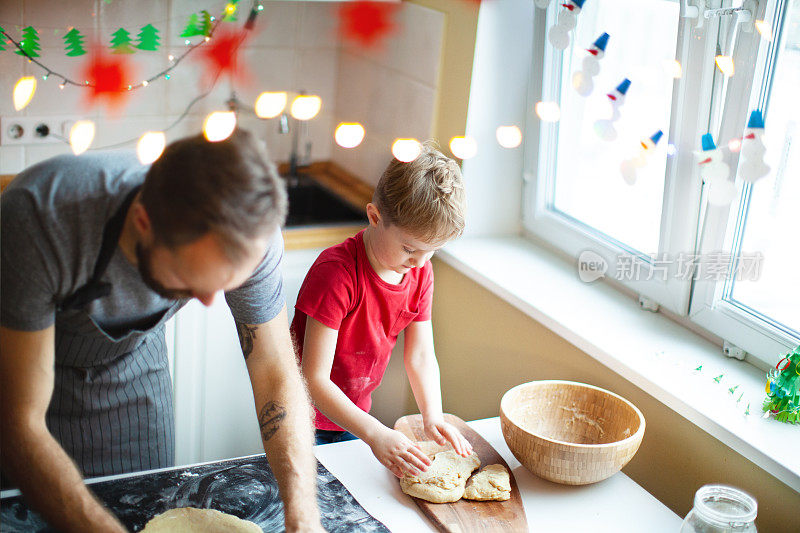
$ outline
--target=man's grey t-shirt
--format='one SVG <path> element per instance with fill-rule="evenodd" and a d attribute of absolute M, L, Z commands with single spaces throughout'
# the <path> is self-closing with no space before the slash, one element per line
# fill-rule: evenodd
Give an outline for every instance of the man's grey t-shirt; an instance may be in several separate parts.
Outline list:
<path fill-rule="evenodd" d="M 148 167 L 141 165 L 132 152 L 106 152 L 76 156 L 58 156 L 28 168 L 17 176 L 1 196 L 0 216 L 2 261 L 0 272 L 0 323 L 10 329 L 34 331 L 46 328 L 54 323 L 57 303 L 84 286 L 92 276 L 101 246 L 104 227 L 133 188 L 143 183 Z M 146 329 L 177 302 L 162 298 L 144 283 L 136 267 L 130 264 L 117 246 L 102 280 L 111 283 L 112 290 L 109 296 L 91 302 L 87 309 L 89 316 L 113 336 L 131 329 Z M 240 287 L 224 294 L 236 322 L 249 324 L 265 323 L 275 317 L 284 305 L 280 265 L 283 249 L 282 234 L 277 228 L 264 258 L 248 280 Z"/>

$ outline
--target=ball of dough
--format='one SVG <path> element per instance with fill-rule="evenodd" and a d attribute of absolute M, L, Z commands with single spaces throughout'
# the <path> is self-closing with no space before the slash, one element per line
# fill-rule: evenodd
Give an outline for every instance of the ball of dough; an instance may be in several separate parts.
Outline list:
<path fill-rule="evenodd" d="M 417 476 L 404 476 L 400 481 L 401 490 L 408 495 L 429 501 L 433 503 L 447 503 L 457 501 L 463 496 L 466 483 L 472 472 L 480 466 L 480 461 L 477 455 L 473 454 L 467 457 L 462 457 L 452 450 L 436 453 L 431 464 L 426 471 L 421 473 Z"/>
<path fill-rule="evenodd" d="M 463 497 L 466 499 L 484 501 L 502 501 L 509 500 L 511 491 L 510 476 L 505 467 L 499 464 L 489 465 L 482 469 L 468 480 Z"/>

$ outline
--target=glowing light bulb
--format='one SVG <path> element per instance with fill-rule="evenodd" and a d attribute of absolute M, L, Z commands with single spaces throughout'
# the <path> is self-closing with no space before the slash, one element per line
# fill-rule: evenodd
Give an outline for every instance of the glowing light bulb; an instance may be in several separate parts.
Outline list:
<path fill-rule="evenodd" d="M 410 138 L 397 138 L 392 145 L 392 152 L 395 158 L 403 162 L 410 162 L 416 159 L 421 152 L 421 145 L 416 139 Z"/>
<path fill-rule="evenodd" d="M 137 154 L 139 161 L 143 164 L 149 164 L 157 160 L 162 153 L 166 145 L 166 140 L 165 133 L 161 131 L 154 132 L 149 130 L 141 136 L 137 144 Z"/>
<path fill-rule="evenodd" d="M 262 92 L 257 98 L 255 104 L 255 111 L 258 117 L 263 118 L 273 118 L 279 115 L 285 108 L 287 101 L 287 92 Z"/>
<path fill-rule="evenodd" d="M 69 136 L 69 142 L 72 150 L 75 155 L 79 155 L 86 151 L 90 146 L 95 135 L 95 125 L 93 121 L 89 120 L 78 120 L 71 128 Z"/>
<path fill-rule="evenodd" d="M 729 140 L 728 146 L 729 150 L 734 153 L 739 152 L 741 148 L 742 143 L 741 139 L 737 138 L 736 138 Z"/>
<path fill-rule="evenodd" d="M 664 60 L 664 69 L 667 75 L 675 79 L 680 79 L 682 76 L 682 68 L 681 63 L 677 60 Z"/>
<path fill-rule="evenodd" d="M 512 149 L 510 148 L 515 148 L 521 144 L 522 140 L 522 134 L 519 128 L 515 125 L 509 126 L 501 126 L 496 129 L 496 138 L 501 147 Z"/>
<path fill-rule="evenodd" d="M 560 110 L 559 105 L 555 102 L 547 102 L 541 101 L 536 104 L 535 109 L 537 114 L 542 121 L 551 122 L 558 122 L 560 119 Z"/>
<path fill-rule="evenodd" d="M 770 42 L 772 41 L 773 37 L 771 26 L 769 23 L 762 20 L 756 20 L 755 25 L 758 31 L 764 39 Z"/>
<path fill-rule="evenodd" d="M 15 110 L 19 111 L 28 105 L 32 99 L 35 92 L 37 83 L 35 77 L 27 76 L 19 79 L 15 85 L 13 93 L 13 97 Z"/>
<path fill-rule="evenodd" d="M 733 60 L 731 56 L 718 55 L 715 59 L 716 64 L 719 69 L 724 75 L 728 77 L 733 77 L 735 69 Z"/>
<path fill-rule="evenodd" d="M 338 145 L 344 148 L 353 148 L 359 146 L 365 135 L 365 129 L 360 123 L 340 123 L 335 130 L 335 140 Z"/>
<path fill-rule="evenodd" d="M 300 95 L 293 100 L 290 110 L 292 116 L 296 119 L 301 120 L 309 120 L 315 117 L 319 112 L 321 108 L 321 97 L 314 95 Z"/>
<path fill-rule="evenodd" d="M 232 111 L 227 111 L 223 112 L 217 111 L 208 115 L 204 123 L 203 132 L 206 139 L 211 142 L 218 142 L 227 139 L 233 132 L 236 126 L 236 114 Z"/>
<path fill-rule="evenodd" d="M 477 152 L 477 143 L 471 136 L 454 136 L 451 140 L 449 145 L 452 153 L 458 158 L 463 160 L 471 158 L 475 156 Z"/>

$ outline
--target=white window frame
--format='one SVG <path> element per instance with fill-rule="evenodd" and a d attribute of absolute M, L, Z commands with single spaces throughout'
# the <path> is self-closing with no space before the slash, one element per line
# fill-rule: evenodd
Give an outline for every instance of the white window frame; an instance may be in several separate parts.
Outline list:
<path fill-rule="evenodd" d="M 737 72 L 731 79 L 722 79 L 714 64 L 721 20 L 714 18 L 703 20 L 705 30 L 700 33 L 693 31 L 698 19 L 687 17 L 687 0 L 682 0 L 675 58 L 682 64 L 683 76 L 674 82 L 671 120 L 667 137 L 679 150 L 667 160 L 658 254 L 673 259 L 682 253 L 707 253 L 730 248 L 742 229 L 729 226 L 729 210 L 705 206 L 699 169 L 693 152 L 699 145 L 699 132 L 712 131 L 715 139 L 728 139 L 741 136 L 749 111 L 764 103 L 746 98 L 750 93 L 755 72 L 762 72 L 768 54 L 758 52 L 760 34 L 739 32 L 734 55 Z M 559 101 L 563 52 L 553 49 L 546 41 L 546 31 L 555 23 L 558 9 L 551 6 L 547 11 L 539 10 L 535 13 L 533 62 L 528 93 L 523 184 L 523 231 L 530 238 L 544 242 L 572 257 L 578 257 L 583 250 L 592 250 L 605 260 L 610 273 L 615 271 L 617 259 L 621 254 L 638 254 L 635 250 L 553 208 L 554 177 L 558 124 L 539 121 L 533 109 L 537 101 Z M 774 365 L 777 354 L 786 352 L 800 342 L 777 325 L 757 316 L 720 297 L 730 292 L 730 282 L 678 279 L 673 264 L 666 281 L 650 279 L 651 259 L 638 253 L 642 267 L 643 281 L 612 280 L 624 288 L 653 301 L 676 314 L 744 350 L 756 358 L 752 363 Z M 765 13 L 776 13 L 786 0 L 770 0 L 757 3 L 755 18 L 764 20 Z M 750 185 L 744 183 L 738 203 L 733 206 L 741 209 L 749 199 Z"/>
<path fill-rule="evenodd" d="M 774 366 L 782 354 L 798 345 L 799 340 L 783 327 L 766 317 L 757 315 L 727 299 L 733 289 L 730 272 L 727 281 L 695 280 L 689 314 L 691 320 L 750 354 L 770 366 Z M 720 117 L 720 139 L 740 138 L 751 109 L 764 109 L 768 92 L 763 88 L 757 92 L 752 91 L 753 81 L 762 81 L 755 74 L 766 72 L 769 77 L 774 70 L 774 61 L 781 45 L 777 36 L 784 32 L 776 32 L 776 37 L 770 45 L 759 48 L 760 36 L 756 30 L 751 33 L 740 32 L 734 56 L 734 64 L 738 66 L 736 73 L 731 79 L 723 106 L 718 112 Z M 738 181 L 740 192 L 730 208 L 708 207 L 705 214 L 701 237 L 700 254 L 706 254 L 721 250 L 737 251 L 742 234 L 742 219 L 740 214 L 746 212 L 753 185 Z M 785 0 L 769 0 L 758 5 L 756 19 L 767 20 L 775 29 L 778 16 L 786 17 Z M 734 153 L 731 167 L 735 172 L 739 155 Z M 753 68 L 738 68 L 739 64 L 743 67 L 750 64 Z M 732 261 L 731 271 L 735 265 Z"/>
<path fill-rule="evenodd" d="M 650 258 L 564 214 L 553 210 L 553 185 L 558 124 L 541 122 L 533 111 L 534 103 L 541 100 L 558 102 L 560 93 L 562 53 L 546 44 L 545 33 L 556 21 L 557 10 L 552 5 L 544 16 L 544 10 L 537 10 L 536 17 L 534 63 L 529 91 L 528 114 L 526 125 L 526 155 L 524 182 L 523 228 L 528 235 L 545 241 L 575 258 L 584 250 L 590 249 L 603 257 L 611 272 L 615 271 L 618 257 L 622 254 L 633 255 L 641 262 L 643 280 L 624 280 L 619 282 L 625 287 L 680 315 L 688 313 L 691 285 L 690 280 L 676 278 L 673 263 L 665 280 L 659 280 L 652 271 L 652 262 Z M 681 253 L 691 253 L 695 248 L 695 238 L 700 211 L 701 185 L 692 151 L 697 144 L 696 133 L 708 118 L 709 100 L 699 97 L 709 91 L 686 91 L 688 84 L 702 86 L 711 82 L 704 79 L 712 68 L 716 39 L 692 39 L 692 30 L 695 20 L 680 16 L 675 57 L 683 67 L 683 76 L 674 82 L 671 118 L 667 138 L 678 148 L 678 152 L 667 160 L 658 253 L 660 257 L 675 258 Z"/>

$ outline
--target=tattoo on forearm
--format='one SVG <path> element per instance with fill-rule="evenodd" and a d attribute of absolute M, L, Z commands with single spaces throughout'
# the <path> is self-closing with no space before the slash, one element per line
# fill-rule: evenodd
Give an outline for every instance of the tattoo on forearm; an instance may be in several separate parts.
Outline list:
<path fill-rule="evenodd" d="M 237 333 L 245 360 L 247 360 L 253 350 L 257 327 L 241 323 L 236 322 Z"/>
<path fill-rule="evenodd" d="M 261 433 L 263 441 L 268 441 L 280 427 L 286 415 L 286 411 L 284 407 L 273 401 L 269 401 L 261 410 L 259 416 L 259 421 Z"/>

